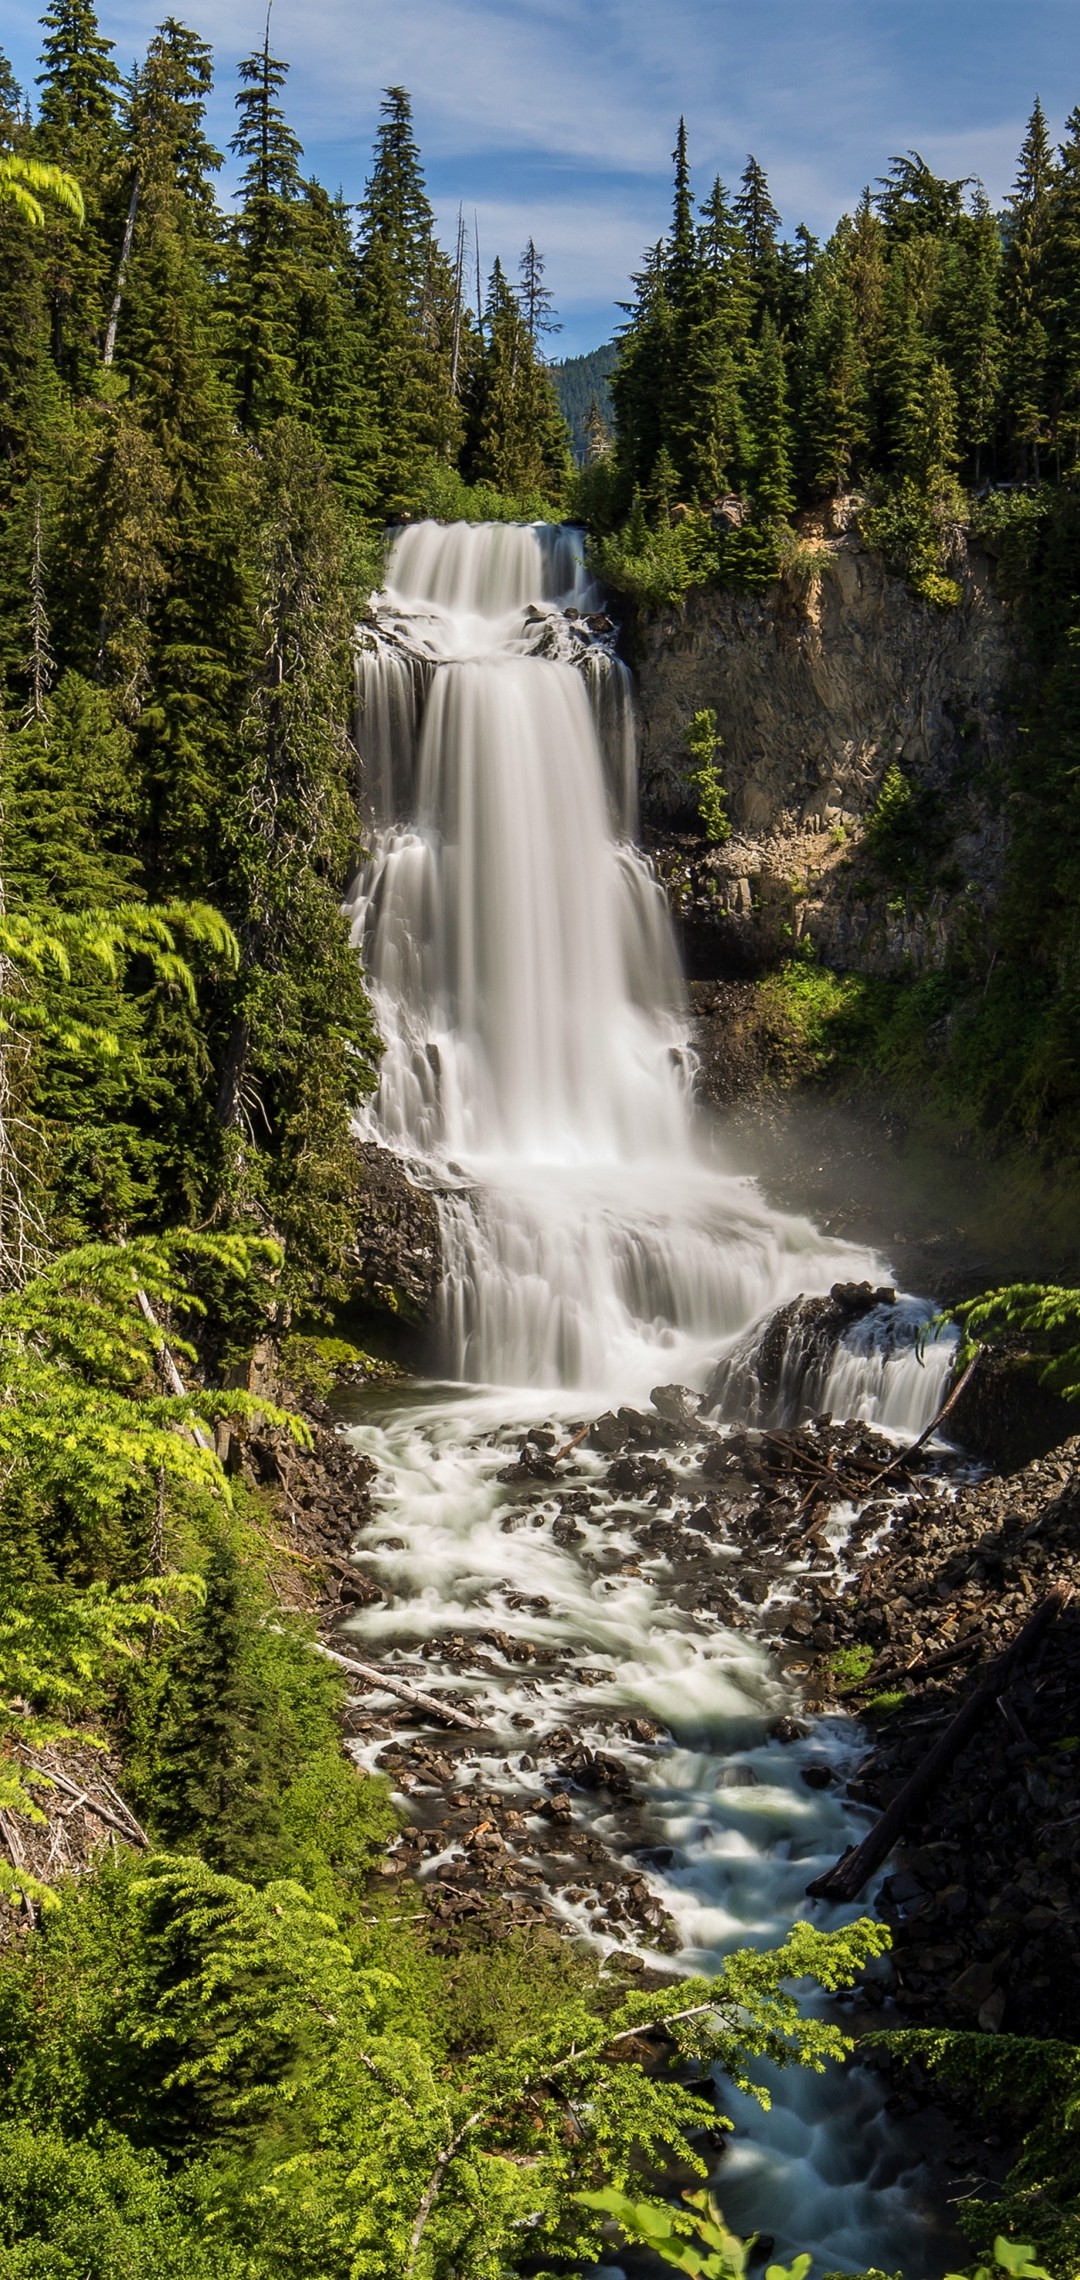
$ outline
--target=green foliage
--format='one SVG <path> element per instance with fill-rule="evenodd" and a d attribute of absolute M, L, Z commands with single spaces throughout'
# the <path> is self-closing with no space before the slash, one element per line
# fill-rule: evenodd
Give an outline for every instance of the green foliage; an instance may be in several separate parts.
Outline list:
<path fill-rule="evenodd" d="M 1051 2276 L 1043 2266 L 1035 2264 L 1033 2260 L 1034 2252 L 1030 2245 L 1011 2242 L 1000 2234 L 995 2239 L 993 2247 L 995 2269 L 1011 2276 L 1011 2280 L 1051 2280 Z M 995 2272 L 987 2265 L 980 2265 L 971 2280 L 995 2280 Z M 946 2280 L 962 2280 L 962 2275 L 946 2275 Z"/>
<path fill-rule="evenodd" d="M 640 506 L 621 531 L 597 538 L 592 549 L 595 569 L 603 584 L 648 609 L 678 605 L 692 588 L 707 585 L 715 578 L 718 558 L 715 536 L 707 517 L 689 513 L 680 519 L 654 529 L 650 527 Z"/>
<path fill-rule="evenodd" d="M 1016 1284 L 993 1290 L 958 1305 L 954 1312 L 964 1331 L 964 1351 L 968 1357 L 976 1348 L 979 1332 L 1014 1331 L 1031 1344 L 1031 1358 L 1037 1363 L 1040 1381 L 1068 1400 L 1080 1396 L 1080 1340 L 1075 1333 L 1080 1322 L 1080 1290 L 1041 1284 Z"/>
<path fill-rule="evenodd" d="M 0 2271 L 6 2280 L 228 2280 L 249 2280 L 251 2267 L 245 2254 L 202 2225 L 198 2194 L 172 2179 L 161 2156 L 136 2148 L 121 2134 L 104 2127 L 75 2143 L 56 2131 L 18 2121 L 0 2126 Z"/>
<path fill-rule="evenodd" d="M 32 159 L 13 152 L 2 152 L 0 156 L 0 201 L 10 202 L 22 218 L 34 227 L 43 228 L 46 222 L 46 209 L 41 202 L 42 197 L 53 199 L 81 222 L 86 217 L 81 189 L 72 175 L 54 164 Z"/>
<path fill-rule="evenodd" d="M 410 500 L 410 511 L 415 519 L 429 518 L 444 522 L 462 521 L 472 523 L 523 523 L 560 519 L 555 502 L 538 490 L 508 496 L 489 481 L 467 482 L 457 469 L 432 460 L 420 472 Z"/>
<path fill-rule="evenodd" d="M 686 778 L 695 791 L 699 814 L 710 846 L 719 844 L 730 838 L 732 826 L 727 813 L 727 795 L 715 756 L 722 747 L 722 740 L 717 731 L 715 710 L 707 708 L 696 711 L 684 733 L 684 744 L 695 765 Z"/>
<path fill-rule="evenodd" d="M 1020 2153 L 994 2200 L 967 2200 L 960 2209 L 961 2228 L 982 2256 L 975 2280 L 995 2280 L 998 2272 L 1047 2280 L 1072 2280 L 1080 2253 L 1080 2138 L 1078 2134 L 1078 2053 L 1073 2043 L 1003 2035 L 990 2038 L 973 2032 L 907 2029 L 881 2038 L 897 2060 L 916 2059 L 930 2074 L 973 2098 L 978 2109 L 1004 2119 Z"/>
<path fill-rule="evenodd" d="M 332 1391 L 342 1372 L 362 1369 L 365 1379 L 391 1377 L 395 1374 L 391 1367 L 345 1339 L 290 1333 L 281 1343 L 281 1360 L 286 1377 L 316 1397 L 324 1400 Z"/>
<path fill-rule="evenodd" d="M 683 2273 L 705 2280 L 743 2280 L 747 2267 L 747 2245 L 728 2230 L 712 2197 L 703 2192 L 684 2194 L 685 2212 L 656 2202 L 635 2201 L 615 2189 L 610 2188 L 580 2196 L 582 2203 L 614 2219 L 627 2239 L 645 2245 L 663 2263 Z M 793 2280 L 804 2280 L 812 2259 L 800 2257 L 791 2269 Z M 773 2264 L 765 2275 L 767 2280 L 788 2280 L 781 2267 Z"/>
<path fill-rule="evenodd" d="M 8 2057 L 3 2113 L 22 2130 L 46 2102 L 69 2143 L 111 2144 L 103 2133 L 121 2131 L 154 2180 L 154 2156 L 167 2153 L 197 2227 L 210 2217 L 225 2251 L 243 2250 L 255 2273 L 383 2280 L 478 2280 L 516 2268 L 524 2222 L 531 2256 L 574 2268 L 601 2246 L 596 2213 L 580 2201 L 606 2175 L 637 2200 L 656 2167 L 676 2158 L 702 2174 L 696 2138 L 702 2106 L 678 2078 L 716 2065 L 746 2087 L 756 2057 L 821 2066 L 848 2047 L 837 2027 L 803 2017 L 784 1982 L 807 1971 L 835 1990 L 884 1945 L 882 1927 L 862 1923 L 830 1936 L 800 1925 L 775 1955 L 743 1951 L 718 1976 L 594 2006 L 574 1984 L 554 1996 L 535 2025 L 448 2060 L 409 1996 L 406 1934 L 378 1962 L 360 1927 L 350 1934 L 294 1881 L 276 1877 L 259 1888 L 188 1857 L 161 1855 L 147 1863 L 113 1860 L 42 1926 L 36 1955 L 17 1953 L 0 1962 L 0 2006 Z M 34 2214 L 47 2241 L 63 2219 L 48 2203 Z M 636 2057 L 651 2039 L 665 2062 L 643 2070 Z"/>

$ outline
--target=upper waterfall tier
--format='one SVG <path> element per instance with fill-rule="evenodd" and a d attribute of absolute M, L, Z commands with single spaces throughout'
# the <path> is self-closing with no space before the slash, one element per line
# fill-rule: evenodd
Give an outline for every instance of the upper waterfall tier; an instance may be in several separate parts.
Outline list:
<path fill-rule="evenodd" d="M 570 526 L 537 525 L 441 525 L 428 521 L 402 529 L 394 541 L 387 585 L 387 600 L 411 603 L 426 601 L 456 615 L 499 618 L 526 605 L 544 600 L 582 609 L 592 607 L 597 596 L 586 571 L 580 531 Z"/>

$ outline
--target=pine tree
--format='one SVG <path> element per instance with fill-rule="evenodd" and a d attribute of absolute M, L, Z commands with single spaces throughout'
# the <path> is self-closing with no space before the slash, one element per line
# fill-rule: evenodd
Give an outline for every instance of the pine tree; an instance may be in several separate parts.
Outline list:
<path fill-rule="evenodd" d="M 699 263 L 699 250 L 695 224 L 685 119 L 680 116 L 676 146 L 672 158 L 675 171 L 672 220 L 667 242 L 665 270 L 667 294 L 673 308 L 682 306 L 692 291 Z"/>
<path fill-rule="evenodd" d="M 1020 476 L 1040 473 L 1040 449 L 1047 435 L 1046 366 L 1048 352 L 1049 298 L 1047 251 L 1051 187 L 1056 167 L 1042 105 L 1036 98 L 1020 155 L 1016 182 L 1007 201 L 1008 235 L 1002 275 L 1002 308 L 1005 349 L 1004 391 L 1010 443 Z"/>
<path fill-rule="evenodd" d="M 879 178 L 876 206 L 891 242 L 901 244 L 919 237 L 943 238 L 959 225 L 963 212 L 963 194 L 967 185 L 963 179 L 952 180 L 936 177 L 917 150 L 890 159 L 887 176 Z"/>
<path fill-rule="evenodd" d="M 846 238 L 837 232 L 816 268 L 807 318 L 802 392 L 803 458 L 807 480 L 813 492 L 843 493 L 858 479 L 868 438 L 868 375 L 860 335 Z"/>
<path fill-rule="evenodd" d="M 718 176 L 701 208 L 698 248 L 711 284 L 710 300 L 716 309 L 731 356 L 740 371 L 748 364 L 755 303 L 755 283 L 743 229 L 728 199 L 723 182 Z"/>
<path fill-rule="evenodd" d="M 734 201 L 734 216 L 741 228 L 748 261 L 759 305 L 776 316 L 780 291 L 781 267 L 777 241 L 780 216 L 770 196 L 766 174 L 755 157 L 750 155 L 742 175 L 739 192 Z"/>
<path fill-rule="evenodd" d="M 662 444 L 662 415 L 670 361 L 671 311 L 666 288 L 665 248 L 661 242 L 647 253 L 642 270 L 634 275 L 635 301 L 623 305 L 628 321 L 620 330 L 618 358 L 610 383 L 616 422 L 616 453 L 623 490 L 628 501 L 647 484 Z"/>
<path fill-rule="evenodd" d="M 269 18 L 263 46 L 239 64 L 240 89 L 234 101 L 241 120 L 229 147 L 244 163 L 240 184 L 242 203 L 235 230 L 237 252 L 235 296 L 237 382 L 241 421 L 246 428 L 257 428 L 289 411 L 294 405 L 293 369 L 294 321 L 298 268 L 296 249 L 296 213 L 301 187 L 299 164 L 303 149 L 278 100 L 290 67 L 269 53 Z"/>
<path fill-rule="evenodd" d="M 126 103 L 125 153 L 130 189 L 104 344 L 104 363 L 112 364 L 136 236 L 164 223 L 183 229 L 192 248 L 201 243 L 208 253 L 218 233 L 212 178 L 223 161 L 204 133 L 206 102 L 214 81 L 210 47 L 174 19 L 168 17 L 151 41 L 144 65 L 135 75 Z"/>
<path fill-rule="evenodd" d="M 112 60 L 112 43 L 102 36 L 91 0 L 53 0 L 42 19 L 45 35 L 37 84 L 41 91 L 35 148 L 42 157 L 69 170 L 83 186 L 86 212 L 82 226 L 64 217 L 50 219 L 46 234 L 47 281 L 51 310 L 52 354 L 64 378 L 83 391 L 91 385 L 103 344 L 115 250 L 119 240 L 118 216 L 112 210 L 121 147 L 117 109 L 121 78 Z"/>
<path fill-rule="evenodd" d="M 531 236 L 520 258 L 518 296 L 534 355 L 538 350 L 541 339 L 561 331 L 562 326 L 555 316 L 553 296 L 544 283 L 545 263 Z"/>
<path fill-rule="evenodd" d="M 485 315 L 485 341 L 478 372 L 469 465 L 474 479 L 488 480 L 510 496 L 561 499 L 569 476 L 569 438 L 549 372 L 536 356 L 525 319 L 497 258 L 490 279 Z"/>
<path fill-rule="evenodd" d="M 370 382 L 370 414 L 377 445 L 376 490 L 381 510 L 390 517 L 408 511 L 429 459 L 455 459 L 462 440 L 462 321 L 460 277 L 435 242 L 433 219 L 412 126 L 410 98 L 402 88 L 390 88 L 385 95 L 369 181 L 360 210 L 358 302 L 365 364 Z"/>
<path fill-rule="evenodd" d="M 791 515 L 795 504 L 793 473 L 793 433 L 790 415 L 784 347 L 772 319 L 766 309 L 748 386 L 747 407 L 752 492 L 756 509 L 763 520 L 783 522 Z"/>
<path fill-rule="evenodd" d="M 418 147 L 413 130 L 410 96 L 401 86 L 385 90 L 375 145 L 372 170 L 359 211 L 362 262 L 376 242 L 384 251 L 401 284 L 406 304 L 414 316 L 419 316 L 434 228 Z"/>
<path fill-rule="evenodd" d="M 980 184 L 976 189 L 970 214 L 965 217 L 952 243 L 942 289 L 940 330 L 957 399 L 959 432 L 965 456 L 970 456 L 974 482 L 982 480 L 985 457 L 997 433 L 1002 383 L 1002 341 L 1000 315 L 1002 249 L 998 222 Z"/>
<path fill-rule="evenodd" d="M 49 139 L 65 141 L 69 157 L 75 159 L 94 136 L 107 146 L 115 143 L 116 103 L 121 77 L 112 59 L 115 44 L 102 36 L 91 0 L 52 0 L 41 20 L 45 34 L 41 56 L 39 125 Z"/>
<path fill-rule="evenodd" d="M 241 941 L 241 970 L 220 1055 L 217 1116 L 227 1149 L 229 1205 L 240 1218 L 270 1219 L 287 1241 L 285 1289 L 307 1296 L 339 1290 L 340 1259 L 354 1223 L 359 1172 L 349 1121 L 373 1059 L 373 1035 L 361 975 L 339 905 L 357 854 L 355 756 L 345 724 L 352 710 L 354 604 L 345 527 L 323 454 L 308 429 L 284 420 L 262 437 L 256 507 L 259 646 L 222 822 L 232 907 Z"/>
<path fill-rule="evenodd" d="M 665 269 L 665 288 L 670 311 L 668 366 L 660 413 L 661 442 L 674 463 L 685 502 L 708 503 L 739 481 L 745 454 L 738 368 L 732 344 L 732 298 L 728 279 L 709 257 L 708 233 L 700 233 L 694 224 L 685 125 L 681 120 L 676 148 L 673 216 Z"/>
<path fill-rule="evenodd" d="M 1080 108 L 1074 109 L 1068 117 L 1049 194 L 1049 226 L 1046 265 L 1047 308 L 1049 337 L 1046 370 L 1050 428 L 1057 476 L 1073 474 L 1080 458 Z"/>

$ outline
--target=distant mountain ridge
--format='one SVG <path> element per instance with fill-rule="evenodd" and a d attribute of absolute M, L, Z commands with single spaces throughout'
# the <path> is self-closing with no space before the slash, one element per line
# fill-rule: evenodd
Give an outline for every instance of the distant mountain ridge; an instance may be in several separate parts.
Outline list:
<path fill-rule="evenodd" d="M 574 457 L 580 464 L 585 454 L 585 430 L 591 403 L 594 399 L 607 425 L 613 427 L 613 409 L 609 382 L 617 357 L 617 343 L 609 342 L 586 354 L 567 358 L 551 367 L 561 407 L 571 432 Z"/>

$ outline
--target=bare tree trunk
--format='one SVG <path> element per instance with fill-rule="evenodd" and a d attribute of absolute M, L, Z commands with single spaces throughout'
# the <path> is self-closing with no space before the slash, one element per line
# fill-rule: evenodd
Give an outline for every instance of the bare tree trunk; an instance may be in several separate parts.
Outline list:
<path fill-rule="evenodd" d="M 116 283 L 104 342 L 103 365 L 109 369 L 113 363 L 118 324 L 121 308 L 126 271 L 131 252 L 140 195 L 140 179 L 137 172 L 133 180 L 117 272 Z"/>
<path fill-rule="evenodd" d="M 463 212 L 463 208 L 459 205 L 455 270 L 455 294 L 451 378 L 452 392 L 457 396 L 463 308 L 463 291 L 466 236 Z"/>
<path fill-rule="evenodd" d="M 50 629 L 46 606 L 44 581 L 40 491 L 36 496 L 30 583 L 30 604 L 29 627 L 31 639 L 30 682 L 30 700 L 24 717 L 28 725 L 32 722 L 40 726 L 45 723 L 48 693 L 52 682 L 55 666 L 50 644 Z"/>

